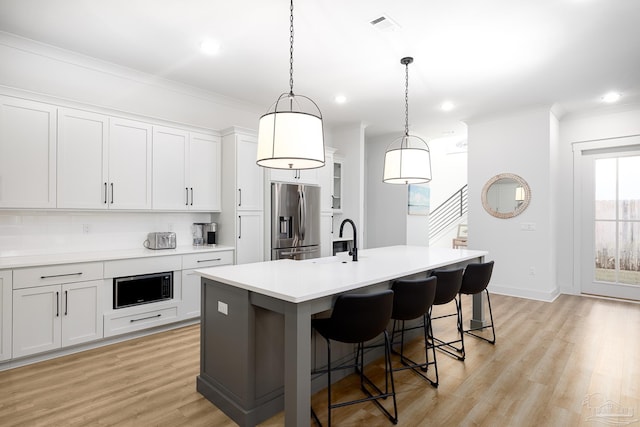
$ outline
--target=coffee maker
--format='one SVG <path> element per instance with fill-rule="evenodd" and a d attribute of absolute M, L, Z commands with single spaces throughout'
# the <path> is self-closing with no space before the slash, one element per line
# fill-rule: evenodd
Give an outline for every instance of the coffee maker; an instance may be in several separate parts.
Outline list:
<path fill-rule="evenodd" d="M 193 239 L 193 246 L 216 246 L 216 235 L 217 223 L 193 223 L 192 229 Z"/>

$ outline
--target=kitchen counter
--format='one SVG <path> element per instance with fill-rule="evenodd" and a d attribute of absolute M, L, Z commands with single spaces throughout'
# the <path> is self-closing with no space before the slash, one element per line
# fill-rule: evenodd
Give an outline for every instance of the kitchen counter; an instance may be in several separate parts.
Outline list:
<path fill-rule="evenodd" d="M 201 369 L 197 381 L 197 390 L 241 426 L 254 426 L 285 408 L 285 424 L 293 426 L 308 425 L 310 417 L 312 340 L 311 319 L 313 315 L 331 309 L 336 296 L 349 291 L 372 292 L 389 288 L 394 278 L 421 275 L 430 270 L 443 267 L 461 267 L 471 262 L 482 262 L 487 252 L 475 250 L 400 246 L 360 250 L 358 263 L 346 255 L 298 261 L 282 260 L 195 270 L 202 276 Z M 474 298 L 474 319 L 482 322 L 482 316 L 476 316 L 476 307 L 479 301 Z"/>
<path fill-rule="evenodd" d="M 388 247 L 369 249 L 359 251 L 359 262 L 353 262 L 350 256 L 345 253 L 337 256 L 296 261 L 287 259 L 234 266 L 224 266 L 206 269 L 200 269 L 195 272 L 206 278 L 288 302 L 299 303 L 356 289 L 373 284 L 449 265 L 454 261 L 460 262 L 485 256 L 488 252 L 474 250 L 419 247 L 413 246 L 394 246 Z"/>
<path fill-rule="evenodd" d="M 212 252 L 234 250 L 233 247 L 218 245 L 214 247 L 196 247 L 190 246 L 179 246 L 175 249 L 154 250 L 143 248 L 134 248 L 115 250 L 101 250 L 81 252 L 34 254 L 20 256 L 0 257 L 0 269 L 10 269 L 28 267 L 88 262 L 155 257 L 161 256 L 178 255 L 183 255 L 206 252 Z"/>

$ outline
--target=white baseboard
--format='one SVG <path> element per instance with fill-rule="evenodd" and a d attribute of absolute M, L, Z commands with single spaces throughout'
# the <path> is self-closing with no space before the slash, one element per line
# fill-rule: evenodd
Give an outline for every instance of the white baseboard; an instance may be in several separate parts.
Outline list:
<path fill-rule="evenodd" d="M 517 288 L 513 287 L 490 284 L 488 288 L 489 292 L 502 295 L 524 298 L 548 302 L 553 302 L 560 294 L 559 290 L 545 291 L 539 291 L 528 289 Z"/>

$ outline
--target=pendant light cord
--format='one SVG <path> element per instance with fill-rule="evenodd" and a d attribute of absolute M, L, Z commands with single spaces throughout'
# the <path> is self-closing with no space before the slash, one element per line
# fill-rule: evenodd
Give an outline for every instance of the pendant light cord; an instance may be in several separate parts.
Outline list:
<path fill-rule="evenodd" d="M 407 62 L 405 65 L 406 69 L 406 73 L 405 94 L 405 136 L 409 136 L 409 129 L 408 110 L 409 106 L 408 101 L 408 84 L 409 78 L 408 67 L 409 63 Z"/>
<path fill-rule="evenodd" d="M 293 0 L 291 0 L 290 5 L 290 83 L 290 96 L 293 97 L 293 54 L 294 34 L 293 11 Z"/>

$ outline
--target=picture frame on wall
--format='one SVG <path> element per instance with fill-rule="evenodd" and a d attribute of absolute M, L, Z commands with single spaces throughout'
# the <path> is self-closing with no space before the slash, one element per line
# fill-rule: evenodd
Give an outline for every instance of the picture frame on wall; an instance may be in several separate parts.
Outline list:
<path fill-rule="evenodd" d="M 426 216 L 429 214 L 430 204 L 430 188 L 428 184 L 408 184 L 408 215 L 419 215 Z"/>

